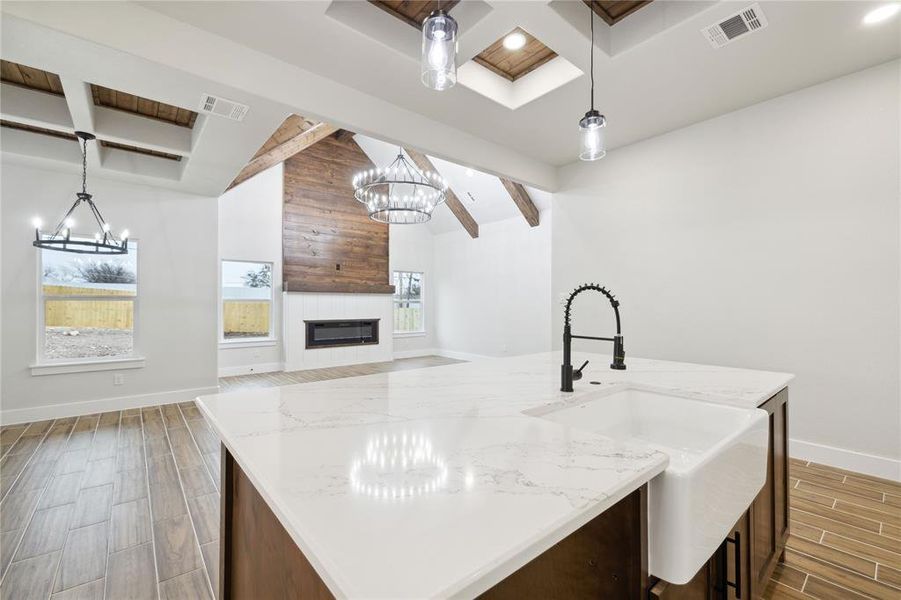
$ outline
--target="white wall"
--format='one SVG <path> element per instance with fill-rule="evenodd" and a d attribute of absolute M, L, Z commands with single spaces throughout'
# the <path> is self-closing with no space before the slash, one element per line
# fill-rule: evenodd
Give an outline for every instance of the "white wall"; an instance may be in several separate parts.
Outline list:
<path fill-rule="evenodd" d="M 37 280 L 37 250 L 31 246 L 34 234 L 30 220 L 39 213 L 46 223 L 64 213 L 72 203 L 80 182 L 80 174 L 40 169 L 2 161 L 0 208 L 2 215 L 2 324 L 2 421 L 11 422 L 93 412 L 106 409 L 185 400 L 217 389 L 215 346 L 216 342 L 216 199 L 156 188 L 89 178 L 89 188 L 107 220 L 117 229 L 126 225 L 139 244 L 139 309 L 137 320 L 140 354 L 146 358 L 145 367 L 127 370 L 32 376 L 29 367 L 36 359 Z M 113 386 L 113 374 L 119 372 L 125 377 L 121 385 Z"/>
<path fill-rule="evenodd" d="M 435 280 L 434 284 L 436 339 L 439 349 L 452 355 L 505 356 L 550 350 L 551 296 L 550 290 L 551 246 L 551 210 L 541 212 L 541 225 L 530 228 L 522 216 L 480 225 L 479 238 L 473 239 L 461 228 L 457 231 L 436 235 L 434 241 Z"/>
<path fill-rule="evenodd" d="M 901 477 L 901 400 L 899 396 L 899 152 L 899 61 L 894 61 L 615 151 L 598 163 L 574 164 L 561 171 L 562 190 L 555 195 L 553 243 L 553 290 L 555 299 L 582 281 L 593 280 L 609 285 L 621 298 L 627 355 L 794 372 L 798 376 L 791 386 L 791 432 L 794 453 L 827 462 Z M 580 300 L 573 319 L 580 333 L 611 332 L 612 315 L 595 300 Z M 555 311 L 553 322 L 555 346 L 563 324 Z"/>
<path fill-rule="evenodd" d="M 238 375 L 246 373 L 276 371 L 282 367 L 282 241 L 283 167 L 281 163 L 232 188 L 219 198 L 219 260 L 238 260 L 268 262 L 273 263 L 272 277 L 273 303 L 271 317 L 274 340 L 265 342 L 227 342 L 219 344 L 218 361 L 220 376 Z"/>
<path fill-rule="evenodd" d="M 391 225 L 389 239 L 389 267 L 391 271 L 405 271 L 422 272 L 424 276 L 424 306 L 425 334 L 401 334 L 394 337 L 394 356 L 399 358 L 433 353 L 437 348 L 437 342 L 435 334 L 435 282 L 437 276 L 434 267 L 434 237 L 427 226 L 419 225 Z"/>

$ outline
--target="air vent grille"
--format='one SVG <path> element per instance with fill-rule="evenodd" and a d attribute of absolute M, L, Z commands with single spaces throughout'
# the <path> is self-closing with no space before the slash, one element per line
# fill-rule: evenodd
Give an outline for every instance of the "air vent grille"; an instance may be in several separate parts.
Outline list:
<path fill-rule="evenodd" d="M 749 33 L 765 28 L 768 23 L 759 5 L 756 3 L 716 23 L 700 30 L 702 34 L 714 48 L 720 48 Z"/>
<path fill-rule="evenodd" d="M 211 114 L 237 121 L 242 121 L 249 109 L 247 105 L 208 94 L 202 94 L 199 110 L 203 113 Z"/>

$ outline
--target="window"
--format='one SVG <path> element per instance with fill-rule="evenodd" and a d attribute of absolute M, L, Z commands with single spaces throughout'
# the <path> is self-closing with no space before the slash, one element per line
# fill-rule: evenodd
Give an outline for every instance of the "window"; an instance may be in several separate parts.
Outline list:
<path fill-rule="evenodd" d="M 394 333 L 399 334 L 424 333 L 423 290 L 423 273 L 417 272 L 395 271 L 393 275 L 393 282 L 395 287 L 394 300 Z"/>
<path fill-rule="evenodd" d="M 222 340 L 227 341 L 251 341 L 255 339 L 268 339 L 272 337 L 272 263 L 263 262 L 233 261 L 223 260 L 222 265 L 221 281 L 222 301 Z"/>
<path fill-rule="evenodd" d="M 137 241 L 129 240 L 128 253 L 124 255 L 102 255 L 76 254 L 44 249 L 40 251 L 41 284 L 40 296 L 42 306 L 38 348 L 38 363 L 45 363 L 100 360 L 133 356 L 135 352 L 135 328 L 138 299 Z"/>

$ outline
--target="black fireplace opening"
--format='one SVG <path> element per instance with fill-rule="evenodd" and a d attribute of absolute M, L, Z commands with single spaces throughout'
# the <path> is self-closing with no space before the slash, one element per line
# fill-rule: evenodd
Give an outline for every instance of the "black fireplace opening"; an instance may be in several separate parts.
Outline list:
<path fill-rule="evenodd" d="M 364 319 L 362 320 L 305 320 L 306 328 L 306 349 L 317 348 L 379 344 L 379 319 Z"/>

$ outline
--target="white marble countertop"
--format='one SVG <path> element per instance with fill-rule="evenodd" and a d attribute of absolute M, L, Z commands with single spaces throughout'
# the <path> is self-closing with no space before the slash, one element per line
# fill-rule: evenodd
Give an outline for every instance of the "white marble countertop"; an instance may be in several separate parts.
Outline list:
<path fill-rule="evenodd" d="M 592 360 L 572 394 L 559 392 L 560 353 L 546 353 L 200 397 L 197 403 L 244 471 L 329 588 L 337 597 L 382 598 L 472 597 L 488 589 L 664 470 L 668 461 L 666 455 L 643 446 L 629 445 L 522 413 L 548 404 L 571 404 L 600 389 L 628 385 L 738 406 L 755 407 L 785 386 L 793 376 L 787 374 L 628 358 L 626 371 L 610 371 L 608 356 L 574 352 L 575 360 Z"/>

